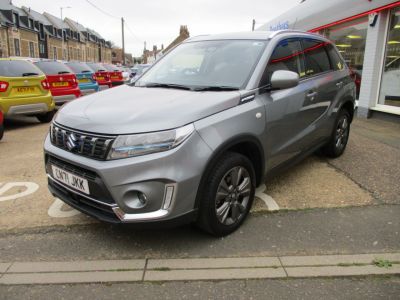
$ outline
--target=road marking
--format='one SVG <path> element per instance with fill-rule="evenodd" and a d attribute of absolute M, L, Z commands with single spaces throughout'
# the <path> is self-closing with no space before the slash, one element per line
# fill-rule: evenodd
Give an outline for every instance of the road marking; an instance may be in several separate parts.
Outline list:
<path fill-rule="evenodd" d="M 24 197 L 28 195 L 32 194 L 38 190 L 39 189 L 39 185 L 33 182 L 8 182 L 3 185 L 0 189 L 0 202 L 5 201 L 13 200 Z M 1 195 L 5 194 L 8 191 L 16 187 L 21 187 L 26 188 L 26 190 L 15 194 L 1 197 Z M 0 183 L 1 187 L 2 183 Z"/>
<path fill-rule="evenodd" d="M 65 218 L 72 217 L 76 215 L 80 214 L 80 212 L 72 208 L 70 208 L 70 210 L 65 211 L 61 209 L 64 204 L 65 203 L 58 198 L 55 198 L 55 200 L 48 210 L 48 214 L 50 217 L 57 218 Z"/>
<path fill-rule="evenodd" d="M 264 192 L 266 188 L 267 187 L 263 184 L 257 188 L 255 196 L 259 198 L 264 201 L 269 211 L 277 211 L 280 209 L 278 205 L 274 199 L 270 196 L 265 193 Z"/>

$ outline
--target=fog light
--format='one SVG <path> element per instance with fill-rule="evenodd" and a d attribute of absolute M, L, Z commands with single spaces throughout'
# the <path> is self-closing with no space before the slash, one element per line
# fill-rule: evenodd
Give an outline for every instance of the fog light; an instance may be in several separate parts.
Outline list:
<path fill-rule="evenodd" d="M 147 198 L 145 194 L 140 192 L 138 192 L 138 198 L 142 206 L 145 206 L 147 202 Z"/>
<path fill-rule="evenodd" d="M 169 209 L 170 206 L 172 201 L 174 190 L 174 186 L 167 186 L 166 189 L 164 203 L 163 207 L 165 210 Z"/>

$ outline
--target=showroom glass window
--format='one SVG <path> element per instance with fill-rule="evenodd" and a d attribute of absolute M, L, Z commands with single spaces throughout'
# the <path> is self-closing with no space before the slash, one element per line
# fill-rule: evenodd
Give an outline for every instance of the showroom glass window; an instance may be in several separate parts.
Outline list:
<path fill-rule="evenodd" d="M 321 33 L 334 42 L 345 61 L 352 71 L 352 75 L 356 83 L 357 93 L 357 100 L 359 95 L 362 78 L 364 56 L 368 26 L 368 15 L 351 21 L 340 24 L 324 29 Z"/>
<path fill-rule="evenodd" d="M 391 13 L 386 43 L 385 58 L 384 62 L 381 82 L 380 95 L 379 94 L 378 104 L 400 107 L 400 8 L 395 8 Z"/>

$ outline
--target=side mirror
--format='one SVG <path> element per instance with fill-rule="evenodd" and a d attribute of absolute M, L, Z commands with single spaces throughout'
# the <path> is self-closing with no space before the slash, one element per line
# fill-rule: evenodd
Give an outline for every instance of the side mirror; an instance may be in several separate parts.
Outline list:
<path fill-rule="evenodd" d="M 271 88 L 274 89 L 286 89 L 294 87 L 298 85 L 299 83 L 299 76 L 297 73 L 290 71 L 282 70 L 278 70 L 273 73 L 271 77 Z"/>

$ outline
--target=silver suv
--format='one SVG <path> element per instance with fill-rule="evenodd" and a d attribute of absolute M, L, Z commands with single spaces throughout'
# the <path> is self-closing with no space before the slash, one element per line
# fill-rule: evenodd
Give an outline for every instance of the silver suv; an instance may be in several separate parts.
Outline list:
<path fill-rule="evenodd" d="M 227 235 L 239 227 L 249 213 L 254 197 L 256 187 L 278 172 L 319 149 L 330 157 L 339 157 L 345 149 L 353 116 L 356 89 L 348 68 L 333 44 L 321 36 L 293 31 L 257 32 L 202 36 L 190 38 L 167 54 L 138 79 L 134 85 L 126 85 L 82 98 L 65 105 L 55 117 L 44 145 L 46 169 L 51 193 L 78 210 L 103 221 L 118 223 L 150 223 L 159 225 L 172 222 L 194 222 L 203 229 L 216 236 Z"/>

